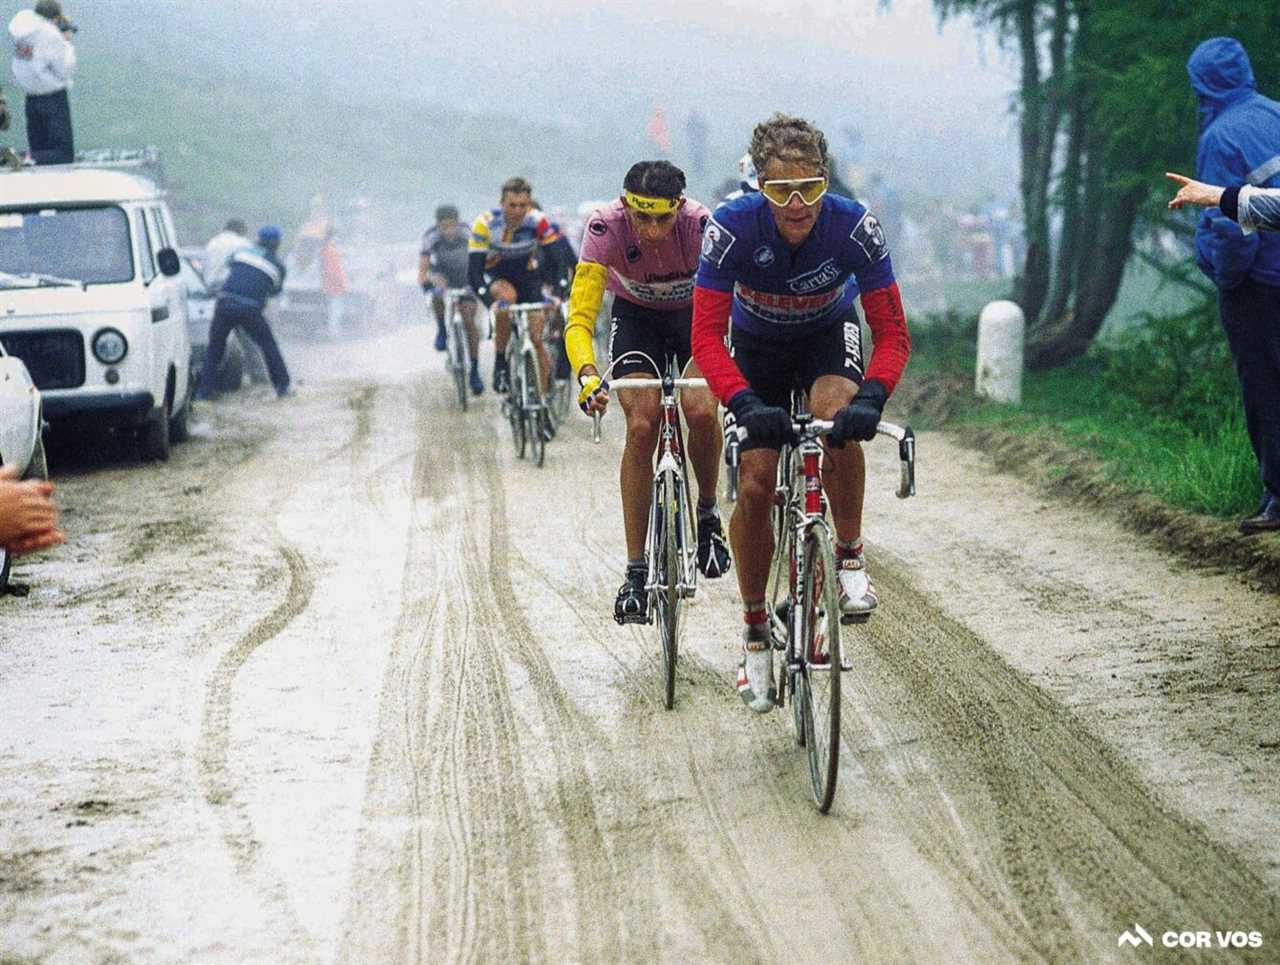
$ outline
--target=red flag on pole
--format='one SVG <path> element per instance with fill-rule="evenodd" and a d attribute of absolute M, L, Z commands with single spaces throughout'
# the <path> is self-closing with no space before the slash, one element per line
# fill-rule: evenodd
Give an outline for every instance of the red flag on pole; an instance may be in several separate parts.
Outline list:
<path fill-rule="evenodd" d="M 665 112 L 662 104 L 656 104 L 647 126 L 647 133 L 649 137 L 659 148 L 664 153 L 670 153 L 671 147 L 671 140 L 665 117 Z"/>

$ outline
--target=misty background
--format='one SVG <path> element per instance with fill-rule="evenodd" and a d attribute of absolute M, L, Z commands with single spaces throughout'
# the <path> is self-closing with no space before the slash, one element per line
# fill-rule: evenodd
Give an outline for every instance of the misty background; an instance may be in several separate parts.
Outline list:
<path fill-rule="evenodd" d="M 1017 142 L 1010 106 L 1016 68 L 963 16 L 939 28 L 929 3 L 817 0 L 768 9 L 744 2 L 712 3 L 651 0 L 643 13 L 614 1 L 532 0 L 512 9 L 457 2 L 408 4 L 386 0 L 281 0 L 268 4 L 246 0 L 113 0 L 108 4 L 66 5 L 81 29 L 76 39 L 80 68 L 71 96 L 77 148 L 159 146 L 184 243 L 201 243 L 231 215 L 297 228 L 313 194 L 323 193 L 339 215 L 363 197 L 384 240 L 411 239 L 430 223 L 436 204 L 456 202 L 468 218 L 496 201 L 499 182 L 515 173 L 529 177 L 543 206 L 574 210 L 582 200 L 614 197 L 630 163 L 663 154 L 647 132 L 656 107 L 663 108 L 673 161 L 686 169 L 692 195 L 712 201 L 715 188 L 734 174 L 754 124 L 777 109 L 799 114 L 823 126 L 843 174 L 857 189 L 879 173 L 911 212 L 943 200 L 964 207 L 1017 197 Z M 10 143 L 23 144 L 21 96 L 6 82 L 16 111 Z M 699 153 L 688 129 L 695 113 L 705 125 L 705 149 Z"/>

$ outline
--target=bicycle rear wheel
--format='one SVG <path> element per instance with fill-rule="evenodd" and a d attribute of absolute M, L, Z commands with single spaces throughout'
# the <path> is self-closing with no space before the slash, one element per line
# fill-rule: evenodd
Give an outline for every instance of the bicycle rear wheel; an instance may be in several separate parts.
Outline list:
<path fill-rule="evenodd" d="M 804 574 L 801 596 L 803 623 L 802 639 L 796 642 L 801 669 L 797 676 L 797 691 L 804 689 L 805 737 L 814 802 L 822 814 L 829 810 L 835 794 L 839 762 L 841 670 L 840 629 L 835 561 L 829 534 L 823 527 L 815 526 L 806 535 L 803 546 Z"/>
<path fill-rule="evenodd" d="M 678 537 L 679 520 L 677 502 L 679 494 L 674 475 L 665 471 L 657 488 L 655 507 L 659 515 L 658 520 L 659 532 L 657 545 L 656 604 L 659 632 L 665 707 L 671 710 L 674 705 L 675 672 L 677 666 L 680 597 L 678 587 L 680 576 Z"/>

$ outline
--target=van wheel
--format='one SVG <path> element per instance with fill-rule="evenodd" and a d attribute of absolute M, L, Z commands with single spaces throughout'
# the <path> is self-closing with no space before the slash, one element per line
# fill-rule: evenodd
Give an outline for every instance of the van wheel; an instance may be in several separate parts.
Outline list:
<path fill-rule="evenodd" d="M 48 470 L 46 450 L 43 435 L 39 435 L 37 442 L 23 479 L 31 479 L 48 480 Z"/>
<path fill-rule="evenodd" d="M 145 461 L 168 461 L 171 448 L 170 425 L 170 403 L 167 398 L 160 412 L 151 414 L 141 430 L 139 442 L 141 458 Z"/>
<path fill-rule="evenodd" d="M 191 410 L 190 396 L 188 396 L 179 412 L 169 422 L 169 435 L 172 442 L 186 442 L 190 437 L 189 419 Z"/>

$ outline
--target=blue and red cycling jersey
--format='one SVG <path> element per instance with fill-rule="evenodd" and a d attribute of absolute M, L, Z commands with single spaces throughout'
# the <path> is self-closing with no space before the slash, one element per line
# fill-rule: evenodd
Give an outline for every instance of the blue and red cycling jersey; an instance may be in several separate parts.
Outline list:
<path fill-rule="evenodd" d="M 794 249 L 780 236 L 768 201 L 762 194 L 754 193 L 721 204 L 705 228 L 694 297 L 693 346 L 695 358 L 718 398 L 725 402 L 748 385 L 722 342 L 731 316 L 734 329 L 767 339 L 783 340 L 808 334 L 846 319 L 859 293 L 874 342 L 874 353 L 865 377 L 878 379 L 891 392 L 902 372 L 910 351 L 910 341 L 885 236 L 876 218 L 860 203 L 830 193 L 823 197 L 818 217 L 808 237 Z"/>

